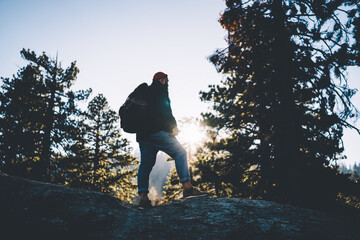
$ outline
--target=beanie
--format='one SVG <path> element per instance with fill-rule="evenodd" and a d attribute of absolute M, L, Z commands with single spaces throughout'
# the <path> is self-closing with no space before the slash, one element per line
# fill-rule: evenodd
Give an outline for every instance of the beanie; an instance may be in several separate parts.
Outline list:
<path fill-rule="evenodd" d="M 168 75 L 162 72 L 158 72 L 154 74 L 156 75 L 153 76 L 153 80 L 155 80 L 163 78 L 168 76 Z"/>

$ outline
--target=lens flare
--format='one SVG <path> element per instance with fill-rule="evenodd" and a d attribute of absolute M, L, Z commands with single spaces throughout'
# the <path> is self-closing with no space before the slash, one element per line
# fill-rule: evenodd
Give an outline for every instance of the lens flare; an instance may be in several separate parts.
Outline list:
<path fill-rule="evenodd" d="M 192 146 L 201 144 L 204 138 L 204 136 L 200 128 L 197 124 L 193 123 L 192 123 L 185 125 L 180 129 L 179 138 L 183 143 Z"/>

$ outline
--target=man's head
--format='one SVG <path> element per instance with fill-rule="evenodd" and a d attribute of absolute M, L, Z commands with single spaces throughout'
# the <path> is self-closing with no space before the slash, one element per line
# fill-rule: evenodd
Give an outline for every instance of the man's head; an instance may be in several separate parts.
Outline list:
<path fill-rule="evenodd" d="M 153 82 L 155 81 L 159 81 L 161 84 L 166 85 L 168 82 L 168 75 L 162 72 L 157 72 L 153 77 Z"/>

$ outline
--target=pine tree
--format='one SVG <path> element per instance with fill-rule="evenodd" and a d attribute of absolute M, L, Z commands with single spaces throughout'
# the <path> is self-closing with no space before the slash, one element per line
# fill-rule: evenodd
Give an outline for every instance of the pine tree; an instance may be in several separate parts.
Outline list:
<path fill-rule="evenodd" d="M 12 79 L 6 78 L 2 79 L 3 83 L 1 87 L 0 104 L 0 160 L 0 166 L 2 171 L 12 175 L 32 178 L 36 176 L 38 164 L 42 151 L 41 143 L 44 126 L 44 113 L 46 105 L 42 97 L 46 90 L 40 79 L 40 71 L 37 66 L 29 65 L 20 70 Z"/>
<path fill-rule="evenodd" d="M 258 198 L 261 194 L 261 188 L 259 191 L 257 184 L 259 180 L 259 175 L 254 166 L 254 154 L 250 149 L 252 144 L 248 138 L 233 134 L 231 138 L 224 139 L 220 137 L 218 133 L 210 128 L 208 131 L 209 139 L 202 147 L 197 150 L 196 157 L 197 161 L 194 164 L 194 175 L 196 180 L 195 184 L 215 197 L 237 197 Z"/>
<path fill-rule="evenodd" d="M 342 157 L 343 148 L 341 139 L 344 127 L 354 128 L 347 120 L 357 116 L 357 111 L 349 99 L 356 93 L 347 86 L 346 67 L 359 65 L 359 4 L 355 1 L 284 1 L 280 0 L 264 1 L 244 1 L 227 0 L 227 8 L 221 16 L 220 23 L 228 32 L 228 47 L 213 54 L 209 59 L 219 71 L 226 75 L 220 86 L 210 86 L 210 91 L 201 93 L 202 100 L 212 102 L 214 111 L 204 115 L 205 119 L 214 123 L 218 130 L 223 130 L 225 137 L 219 142 L 214 150 L 221 155 L 216 157 L 210 165 L 221 168 L 221 184 L 232 185 L 229 189 L 237 191 L 235 186 L 247 186 L 247 194 L 274 200 L 305 204 L 316 199 L 321 203 L 325 199 L 334 199 L 339 191 L 333 177 L 340 174 L 329 167 Z M 246 172 L 257 168 L 253 184 L 243 185 L 247 178 Z M 202 162 L 210 163 L 203 157 Z"/>
<path fill-rule="evenodd" d="M 173 167 L 170 172 L 169 176 L 167 178 L 166 185 L 165 183 L 163 194 L 164 192 L 164 197 L 163 202 L 166 203 L 171 203 L 172 201 L 180 199 L 182 191 L 182 189 L 175 167 Z"/>
<path fill-rule="evenodd" d="M 69 67 L 64 70 L 56 57 L 55 61 L 51 59 L 44 53 L 38 57 L 33 51 L 23 49 L 21 52 L 22 57 L 34 64 L 36 64 L 41 71 L 42 80 L 46 90 L 46 95 L 43 96 L 47 106 L 44 114 L 45 114 L 44 130 L 42 144 L 42 154 L 40 160 L 40 167 L 39 169 L 43 179 L 50 180 L 51 172 L 55 170 L 57 166 L 51 166 L 51 157 L 55 154 L 54 149 L 60 150 L 68 144 L 72 144 L 71 138 L 77 130 L 74 125 L 75 120 L 74 117 L 78 115 L 79 111 L 76 105 L 76 101 L 87 99 L 87 98 L 91 90 L 74 92 L 69 90 L 76 78 L 79 71 L 76 66 L 76 62 L 72 62 Z"/>
<path fill-rule="evenodd" d="M 135 192 L 134 178 L 137 170 L 136 166 L 137 160 L 130 154 L 131 150 L 128 141 L 121 136 L 118 122 L 119 118 L 115 111 L 111 110 L 105 97 L 100 93 L 90 101 L 80 128 L 81 132 L 77 144 L 73 145 L 71 151 L 74 153 L 67 160 L 65 168 L 69 168 L 67 171 L 67 185 L 104 192 L 112 193 L 123 200 L 130 201 Z"/>
<path fill-rule="evenodd" d="M 77 125 L 78 131 L 77 135 L 74 139 L 75 143 L 67 146 L 65 150 L 67 154 L 59 156 L 58 164 L 57 169 L 57 178 L 55 182 L 68 186 L 78 188 L 88 189 L 92 189 L 91 186 L 92 179 L 89 173 L 92 172 L 93 166 L 92 166 L 89 154 L 89 149 L 87 145 L 87 140 L 85 137 L 86 131 L 85 118 L 85 113 L 83 113 L 79 119 L 79 121 Z"/>
<path fill-rule="evenodd" d="M 56 178 L 59 155 L 66 154 L 65 150 L 70 145 L 74 144 L 74 138 L 78 135 L 77 118 L 81 113 L 77 105 L 78 101 L 86 100 L 91 90 L 73 92 L 70 89 L 76 78 L 78 71 L 75 62 L 71 63 L 70 67 L 63 69 L 57 59 L 52 61 L 45 53 L 39 56 L 29 50 L 22 49 L 21 54 L 24 59 L 30 62 L 25 68 L 20 69 L 19 74 L 11 79 L 3 79 L 1 103 L 1 120 L 4 124 L 1 128 L 1 147 L 4 169 L 6 171 L 16 175 L 24 175 L 23 172 L 27 172 L 27 177 L 34 179 L 54 182 Z M 21 165 L 23 170 L 15 170 Z M 9 161 L 13 170 L 9 170 Z M 21 151 L 27 152 L 23 156 Z"/>

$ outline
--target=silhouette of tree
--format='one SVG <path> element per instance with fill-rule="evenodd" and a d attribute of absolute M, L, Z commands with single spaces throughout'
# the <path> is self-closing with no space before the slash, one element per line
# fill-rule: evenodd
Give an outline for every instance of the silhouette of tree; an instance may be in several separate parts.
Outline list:
<path fill-rule="evenodd" d="M 87 189 L 111 193 L 124 200 L 129 201 L 134 196 L 136 188 L 134 181 L 137 169 L 135 165 L 137 163 L 136 158 L 130 154 L 131 149 L 128 141 L 121 136 L 119 128 L 119 119 L 118 115 L 115 111 L 111 110 L 105 97 L 100 93 L 90 101 L 80 126 L 80 134 L 76 144 L 71 146 L 72 155 L 66 157 L 64 169 L 70 168 L 66 172 L 66 184 L 76 187 L 81 187 Z"/>
<path fill-rule="evenodd" d="M 258 198 L 260 194 L 257 184 L 259 180 L 259 175 L 255 164 L 254 153 L 251 149 L 253 143 L 246 137 L 233 134 L 231 138 L 223 138 L 219 132 L 214 131 L 214 129 L 209 128 L 207 132 L 209 139 L 197 152 L 196 155 L 197 160 L 194 164 L 194 174 L 197 180 L 196 183 L 200 187 L 216 197 L 237 197 Z"/>
<path fill-rule="evenodd" d="M 130 155 L 129 142 L 120 135 L 117 113 L 110 109 L 104 96 L 100 94 L 90 101 L 87 111 L 82 111 L 77 105 L 80 100 L 87 100 L 91 90 L 73 92 L 70 89 L 76 78 L 78 71 L 75 62 L 71 63 L 70 67 L 63 69 L 58 59 L 52 60 L 44 53 L 39 56 L 29 50 L 22 49 L 21 53 L 22 57 L 30 62 L 26 67 L 20 69 L 16 76 L 12 78 L 2 78 L 0 101 L 0 170 L 9 174 L 76 187 L 113 193 L 124 200 L 129 201 L 133 197 L 135 189 L 134 182 L 135 167 L 136 159 Z"/>
<path fill-rule="evenodd" d="M 171 203 L 172 201 L 180 199 L 182 191 L 182 189 L 175 167 L 173 167 L 170 172 L 170 173 L 167 178 L 163 193 L 164 193 L 164 197 L 163 202 L 166 203 Z"/>
<path fill-rule="evenodd" d="M 360 66 L 359 57 L 360 13 L 358 1 L 307 1 L 284 1 L 280 0 L 264 1 L 250 1 L 226 0 L 227 8 L 221 16 L 220 23 L 228 32 L 228 48 L 216 51 L 209 59 L 224 76 L 221 85 L 211 85 L 209 92 L 201 92 L 201 100 L 212 102 L 214 111 L 203 115 L 205 120 L 212 123 L 225 136 L 211 149 L 218 154 L 213 157 L 200 157 L 201 166 L 209 168 L 214 167 L 218 172 L 216 177 L 206 178 L 218 185 L 225 185 L 233 195 L 243 192 L 247 195 L 285 202 L 305 204 L 318 200 L 320 205 L 327 199 L 335 199 L 339 191 L 339 183 L 333 179 L 340 173 L 329 167 L 342 157 L 343 148 L 341 139 L 344 127 L 349 127 L 359 131 L 347 121 L 359 114 L 349 99 L 356 93 L 347 86 L 346 70 L 348 66 Z M 249 179 L 248 174 L 250 170 L 256 178 L 248 184 L 243 184 Z M 198 169 L 204 180 L 207 175 L 204 169 Z"/>
<path fill-rule="evenodd" d="M 0 166 L 2 171 L 12 175 L 33 178 L 37 175 L 36 169 L 43 149 L 41 144 L 44 125 L 44 113 L 46 108 L 46 104 L 43 100 L 42 96 L 47 91 L 40 80 L 40 71 L 37 66 L 29 65 L 20 69 L 16 76 L 11 79 L 7 78 L 2 78 L 3 83 L 1 87 L 0 104 L 0 153 Z"/>
<path fill-rule="evenodd" d="M 87 99 L 91 90 L 74 92 L 69 90 L 76 78 L 79 71 L 76 66 L 76 62 L 72 62 L 69 67 L 64 70 L 58 61 L 57 56 L 55 60 L 50 59 L 44 52 L 42 55 L 38 56 L 33 51 L 22 49 L 21 54 L 24 59 L 37 66 L 40 71 L 39 76 L 46 91 L 42 96 L 43 100 L 46 104 L 46 108 L 44 114 L 44 127 L 42 137 L 42 149 L 39 164 L 39 169 L 42 180 L 51 180 L 51 171 L 55 171 L 56 167 L 51 165 L 51 158 L 56 154 L 54 150 L 60 151 L 68 144 L 72 144 L 72 137 L 78 129 L 73 125 L 76 121 L 75 117 L 79 115 L 80 112 L 76 104 L 77 101 Z"/>
<path fill-rule="evenodd" d="M 69 89 L 76 78 L 78 71 L 74 61 L 69 67 L 64 70 L 58 60 L 52 60 L 44 53 L 39 56 L 29 50 L 22 49 L 21 53 L 22 57 L 30 62 L 27 66 L 19 70 L 18 74 L 11 79 L 3 79 L 1 102 L 1 139 L 2 165 L 4 171 L 15 175 L 20 175 L 39 180 L 48 181 L 55 181 L 56 176 L 58 155 L 65 154 L 64 150 L 69 145 L 73 144 L 73 138 L 77 135 L 76 118 L 80 113 L 77 105 L 77 101 L 84 100 L 88 97 L 90 90 L 74 92 Z"/>
<path fill-rule="evenodd" d="M 339 166 L 339 171 L 340 171 L 345 174 L 350 174 L 353 181 L 358 182 L 360 182 L 360 164 L 358 163 L 354 163 L 352 166 L 348 167 L 344 165 Z"/>

